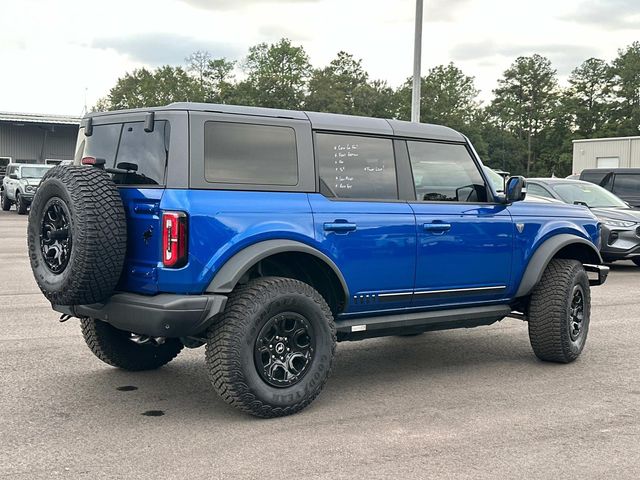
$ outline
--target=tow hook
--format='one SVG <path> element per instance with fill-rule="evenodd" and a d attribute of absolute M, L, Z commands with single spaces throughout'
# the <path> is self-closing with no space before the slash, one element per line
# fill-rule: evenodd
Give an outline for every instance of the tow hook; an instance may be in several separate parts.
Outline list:
<path fill-rule="evenodd" d="M 60 324 L 65 322 L 71 318 L 72 318 L 72 315 L 66 314 L 62 314 L 59 319 Z"/>

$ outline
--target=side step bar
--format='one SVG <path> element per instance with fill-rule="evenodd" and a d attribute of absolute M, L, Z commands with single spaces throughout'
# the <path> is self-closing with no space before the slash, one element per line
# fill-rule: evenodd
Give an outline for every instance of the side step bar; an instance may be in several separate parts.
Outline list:
<path fill-rule="evenodd" d="M 485 306 L 400 314 L 341 320 L 336 321 L 338 340 L 356 340 L 372 337 L 422 332 L 432 330 L 467 328 L 483 325 L 489 325 L 510 315 L 512 308 L 508 305 Z"/>

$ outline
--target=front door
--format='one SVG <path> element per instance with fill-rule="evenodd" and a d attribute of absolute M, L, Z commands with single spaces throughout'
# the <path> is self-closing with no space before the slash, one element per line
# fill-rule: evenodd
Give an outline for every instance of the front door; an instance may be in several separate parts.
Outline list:
<path fill-rule="evenodd" d="M 350 299 L 345 313 L 378 312 L 382 310 L 408 307 L 411 303 L 415 268 L 415 251 L 416 247 L 415 218 L 411 207 L 404 201 L 399 201 L 392 139 L 339 134 L 317 133 L 315 137 L 315 149 L 320 178 L 320 194 L 309 194 L 314 220 L 315 235 L 321 250 L 335 262 L 344 276 L 350 290 Z"/>
<path fill-rule="evenodd" d="M 489 203 L 491 195 L 478 167 L 466 145 L 407 141 L 417 199 L 410 204 L 416 214 L 417 246 L 416 280 L 413 301 L 413 306 L 425 306 L 487 301 L 503 299 L 510 281 L 513 245 L 513 224 L 510 214 L 503 204 Z"/>

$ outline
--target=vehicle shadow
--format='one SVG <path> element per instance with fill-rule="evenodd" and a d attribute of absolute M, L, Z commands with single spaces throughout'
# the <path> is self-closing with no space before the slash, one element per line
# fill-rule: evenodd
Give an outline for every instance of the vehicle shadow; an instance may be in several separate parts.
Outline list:
<path fill-rule="evenodd" d="M 446 377 L 464 378 L 479 373 L 499 377 L 510 368 L 518 371 L 540 364 L 531 352 L 525 326 L 519 326 L 517 335 L 509 334 L 512 329 L 490 327 L 485 329 L 433 332 L 414 337 L 391 337 L 339 344 L 332 375 L 322 395 L 308 410 L 315 411 L 315 405 L 321 405 L 335 412 L 358 407 L 358 402 L 367 402 L 363 392 L 386 390 L 390 396 L 398 394 L 397 389 L 401 390 L 403 395 L 423 396 L 431 381 L 449 381 Z M 144 419 L 144 414 L 163 416 L 180 416 L 182 421 L 248 422 L 253 418 L 224 403 L 217 395 L 208 379 L 202 349 L 183 352 L 175 361 L 159 370 L 147 372 L 127 372 L 94 363 L 91 370 L 78 375 L 70 387 L 75 392 L 90 392 L 91 399 L 102 398 L 112 406 L 114 414 L 125 422 L 131 422 L 132 418 Z M 87 358 L 88 363 L 98 359 Z"/>

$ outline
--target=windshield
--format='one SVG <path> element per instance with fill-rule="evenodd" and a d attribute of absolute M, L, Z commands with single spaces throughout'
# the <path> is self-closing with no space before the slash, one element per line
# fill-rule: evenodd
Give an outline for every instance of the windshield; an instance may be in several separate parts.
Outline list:
<path fill-rule="evenodd" d="M 504 193 L 504 185 L 505 179 L 499 174 L 490 168 L 485 166 L 484 168 L 486 173 L 493 188 L 496 193 Z"/>
<path fill-rule="evenodd" d="M 628 208 L 627 204 L 615 195 L 601 187 L 593 184 L 571 183 L 553 185 L 555 190 L 565 202 L 572 204 L 576 203 L 585 204 L 591 208 L 615 207 L 620 208 Z"/>
<path fill-rule="evenodd" d="M 42 178 L 47 171 L 52 167 L 49 166 L 36 166 L 32 167 L 21 167 L 21 178 Z"/>

